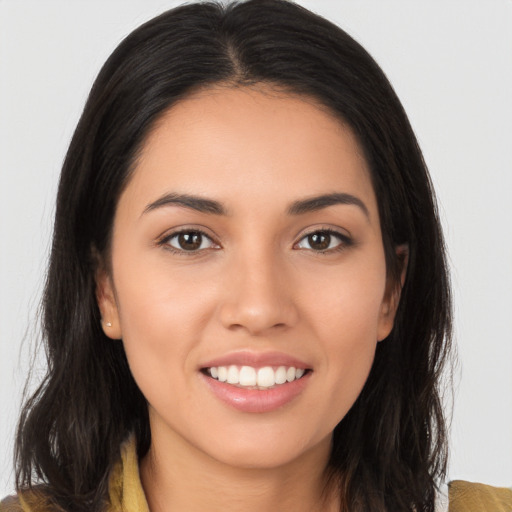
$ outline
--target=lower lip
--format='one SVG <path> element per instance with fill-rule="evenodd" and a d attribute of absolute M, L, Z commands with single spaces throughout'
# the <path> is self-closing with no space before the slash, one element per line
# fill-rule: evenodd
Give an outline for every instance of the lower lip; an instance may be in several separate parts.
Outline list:
<path fill-rule="evenodd" d="M 247 389 L 221 382 L 206 375 L 201 374 L 211 391 L 222 401 L 232 407 L 242 412 L 255 413 L 262 413 L 274 411 L 282 407 L 291 402 L 302 392 L 307 385 L 312 372 L 307 372 L 304 376 L 299 379 L 268 389 Z"/>

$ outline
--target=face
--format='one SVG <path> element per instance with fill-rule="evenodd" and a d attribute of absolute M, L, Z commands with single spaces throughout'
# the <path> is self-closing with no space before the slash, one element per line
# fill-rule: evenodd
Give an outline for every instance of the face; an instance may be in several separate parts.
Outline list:
<path fill-rule="evenodd" d="M 395 308 L 389 289 L 377 205 L 366 162 L 352 131 L 311 100 L 263 89 L 219 88 L 202 91 L 176 105 L 163 115 L 147 140 L 132 177 L 118 203 L 113 230 L 111 272 L 98 274 L 98 299 L 107 336 L 122 339 L 133 376 L 149 404 L 152 442 L 198 453 L 227 465 L 266 468 L 277 467 L 316 453 L 327 456 L 333 429 L 355 402 L 369 374 L 377 342 L 390 334 Z"/>

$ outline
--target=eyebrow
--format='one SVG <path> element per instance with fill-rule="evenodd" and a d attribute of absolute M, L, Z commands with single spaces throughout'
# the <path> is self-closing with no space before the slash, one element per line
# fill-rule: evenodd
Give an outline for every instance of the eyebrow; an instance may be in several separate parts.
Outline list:
<path fill-rule="evenodd" d="M 346 193 L 330 193 L 299 200 L 294 202 L 288 207 L 287 214 L 295 216 L 317 211 L 333 205 L 353 205 L 359 207 L 365 215 L 369 218 L 369 212 L 367 207 L 363 201 L 356 196 Z M 218 215 L 227 215 L 227 211 L 223 205 L 218 201 L 188 194 L 168 193 L 146 206 L 143 212 L 143 214 L 159 208 L 172 205 L 176 205 L 194 210 L 202 213 Z"/>
<path fill-rule="evenodd" d="M 359 198 L 353 195 L 345 193 L 329 193 L 293 202 L 287 211 L 291 215 L 299 215 L 320 210 L 327 207 L 340 204 L 345 205 L 353 205 L 359 207 L 369 219 L 369 210 L 363 201 Z"/>
<path fill-rule="evenodd" d="M 161 197 L 155 201 L 147 205 L 144 210 L 143 214 L 161 207 L 172 205 L 176 205 L 195 210 L 202 213 L 221 215 L 226 215 L 227 213 L 225 209 L 221 203 L 217 201 L 187 194 L 169 193 Z"/>

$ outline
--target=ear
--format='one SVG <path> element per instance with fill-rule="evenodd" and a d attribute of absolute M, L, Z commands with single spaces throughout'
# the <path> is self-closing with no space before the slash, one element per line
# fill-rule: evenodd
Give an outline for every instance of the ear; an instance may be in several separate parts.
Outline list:
<path fill-rule="evenodd" d="M 409 255 L 409 246 L 406 244 L 396 246 L 396 256 L 399 261 L 400 267 L 400 278 L 398 283 L 393 277 L 388 277 L 385 294 L 381 307 L 378 329 L 377 341 L 382 341 L 390 334 L 393 327 L 396 314 L 400 300 L 401 292 L 405 281 L 407 270 Z"/>
<path fill-rule="evenodd" d="M 101 323 L 105 335 L 112 339 L 121 339 L 122 335 L 119 317 L 119 313 L 111 277 L 103 265 L 100 265 L 96 273 L 96 299 L 101 315 Z"/>

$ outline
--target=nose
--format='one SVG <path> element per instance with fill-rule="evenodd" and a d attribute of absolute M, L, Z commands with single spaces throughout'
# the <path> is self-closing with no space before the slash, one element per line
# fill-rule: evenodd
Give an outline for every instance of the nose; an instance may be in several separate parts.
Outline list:
<path fill-rule="evenodd" d="M 251 257 L 242 257 L 232 265 L 224 288 L 225 294 L 219 309 L 220 320 L 224 327 L 230 330 L 246 330 L 251 336 L 264 335 L 273 330 L 284 330 L 293 326 L 297 323 L 299 316 L 294 297 L 294 286 L 282 264 L 274 256 L 262 254 Z"/>

